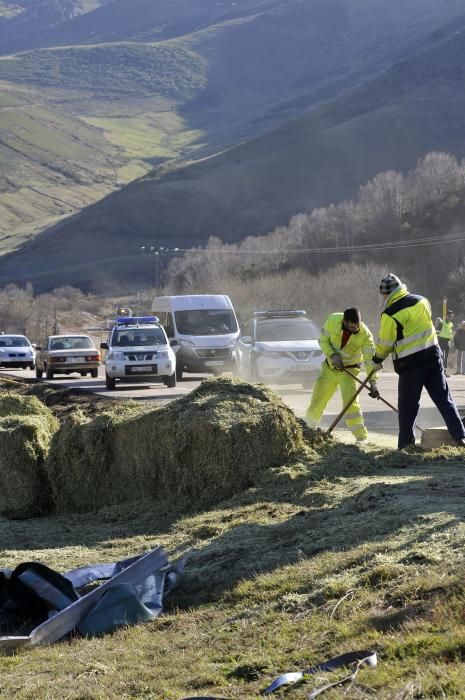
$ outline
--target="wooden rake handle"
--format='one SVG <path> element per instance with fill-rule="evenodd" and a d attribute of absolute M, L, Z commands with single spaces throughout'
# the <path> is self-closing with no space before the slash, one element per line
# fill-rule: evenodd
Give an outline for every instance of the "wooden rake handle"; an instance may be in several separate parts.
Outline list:
<path fill-rule="evenodd" d="M 375 372 L 374 368 L 367 376 L 363 381 L 356 379 L 360 382 L 360 386 L 351 398 L 345 405 L 342 410 L 335 419 L 326 432 L 330 435 L 336 426 L 347 411 L 353 402 L 367 385 Z M 355 378 L 349 370 L 344 370 L 354 378 Z"/>
<path fill-rule="evenodd" d="M 398 408 L 389 402 L 381 396 L 379 396 L 378 399 L 397 413 L 399 413 Z M 344 368 L 344 371 L 360 384 L 363 384 L 362 380 L 361 380 L 346 368 Z M 416 428 L 422 432 L 424 432 L 424 429 L 417 425 L 416 424 Z M 369 375 L 373 374 L 373 372 Z"/>

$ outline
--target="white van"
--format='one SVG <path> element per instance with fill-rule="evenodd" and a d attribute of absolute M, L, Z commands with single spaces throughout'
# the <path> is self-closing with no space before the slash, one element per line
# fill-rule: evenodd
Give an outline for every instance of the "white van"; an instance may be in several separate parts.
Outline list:
<path fill-rule="evenodd" d="M 183 372 L 210 373 L 217 375 L 232 369 L 232 352 L 239 334 L 238 321 L 231 301 L 227 295 L 180 295 L 172 296 L 154 297 L 152 304 L 152 311 L 159 319 L 170 341 L 174 339 L 180 344 L 172 348 L 176 351 L 176 379 L 181 381 Z"/>

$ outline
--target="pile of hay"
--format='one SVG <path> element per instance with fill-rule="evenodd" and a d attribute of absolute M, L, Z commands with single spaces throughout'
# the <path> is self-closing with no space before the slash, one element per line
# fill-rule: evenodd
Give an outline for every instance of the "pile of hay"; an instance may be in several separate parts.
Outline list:
<path fill-rule="evenodd" d="M 54 433 L 58 430 L 59 424 L 50 411 L 36 397 L 27 397 L 0 391 L 0 513 L 9 517 L 29 517 L 38 515 L 47 511 L 51 504 L 51 491 L 44 465 Z"/>
<path fill-rule="evenodd" d="M 283 464 L 303 446 L 302 426 L 291 410 L 269 389 L 225 378 L 206 380 L 191 393 L 161 408 L 128 416 L 106 412 L 91 420 L 78 412 L 67 419 L 53 440 L 47 467 L 56 505 L 59 511 L 88 511 L 99 507 L 149 497 L 160 499 L 177 508 L 194 509 L 211 505 L 254 484 L 255 477 L 261 470 Z"/>

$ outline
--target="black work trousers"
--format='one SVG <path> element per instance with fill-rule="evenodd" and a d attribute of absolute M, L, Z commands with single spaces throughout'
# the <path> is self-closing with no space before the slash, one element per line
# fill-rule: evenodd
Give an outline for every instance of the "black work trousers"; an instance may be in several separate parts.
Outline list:
<path fill-rule="evenodd" d="M 465 429 L 454 401 L 451 396 L 445 375 L 443 363 L 440 351 L 437 346 L 428 353 L 428 361 L 424 362 L 424 355 L 421 363 L 417 366 L 413 365 L 399 373 L 398 395 L 399 425 L 398 447 L 401 449 L 415 442 L 415 435 L 414 431 L 422 389 L 426 389 L 430 397 L 440 412 L 451 435 L 456 441 L 465 437 Z M 415 354 L 408 358 L 414 360 Z"/>
<path fill-rule="evenodd" d="M 448 360 L 450 348 L 450 342 L 447 338 L 438 337 L 438 343 L 443 355 L 443 362 L 445 370 L 447 371 L 448 364 Z"/>

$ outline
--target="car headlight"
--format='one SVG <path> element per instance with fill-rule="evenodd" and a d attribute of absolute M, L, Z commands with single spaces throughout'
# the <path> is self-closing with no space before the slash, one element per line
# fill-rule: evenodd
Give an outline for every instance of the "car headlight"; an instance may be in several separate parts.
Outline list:
<path fill-rule="evenodd" d="M 170 356 L 169 352 L 167 351 L 158 351 L 157 354 L 157 359 L 168 359 Z"/>
<path fill-rule="evenodd" d="M 180 339 L 179 341 L 180 345 L 185 346 L 194 346 L 195 344 L 193 341 L 185 339 Z"/>
<path fill-rule="evenodd" d="M 110 351 L 112 352 L 108 353 L 107 358 L 109 360 L 124 360 L 125 356 L 123 352 L 119 351 Z"/>

